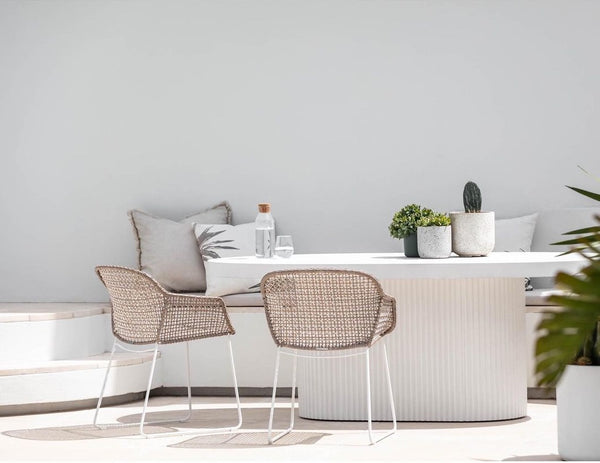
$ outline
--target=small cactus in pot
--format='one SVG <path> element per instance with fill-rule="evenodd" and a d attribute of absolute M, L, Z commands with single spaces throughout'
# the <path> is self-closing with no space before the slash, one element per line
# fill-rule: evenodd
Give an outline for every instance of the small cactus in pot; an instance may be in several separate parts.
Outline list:
<path fill-rule="evenodd" d="M 457 254 L 464 257 L 485 256 L 493 250 L 495 243 L 495 222 L 494 212 L 481 212 L 482 200 L 481 192 L 477 184 L 469 180 L 465 185 L 463 191 L 463 198 L 464 212 L 453 212 L 449 214 L 452 222 L 452 250 Z"/>
<path fill-rule="evenodd" d="M 463 202 L 464 208 L 466 213 L 480 213 L 481 211 L 482 200 L 481 197 L 481 192 L 479 188 L 476 183 L 470 181 L 465 184 L 463 192 Z"/>

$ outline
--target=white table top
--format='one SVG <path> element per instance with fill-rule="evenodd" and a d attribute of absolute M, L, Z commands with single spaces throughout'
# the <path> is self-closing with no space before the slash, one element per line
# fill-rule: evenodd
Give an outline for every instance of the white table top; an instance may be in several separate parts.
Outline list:
<path fill-rule="evenodd" d="M 546 277 L 555 275 L 559 271 L 576 273 L 587 263 L 582 257 L 575 254 L 560 256 L 554 252 L 502 252 L 491 254 L 485 257 L 463 257 L 453 256 L 447 259 L 432 259 L 406 258 L 402 253 L 349 253 L 327 254 L 297 254 L 288 259 L 275 257 L 268 259 L 247 256 L 212 259 L 205 263 L 213 275 L 224 278 L 239 277 L 260 277 L 269 271 L 314 268 L 332 268 L 364 271 L 380 279 L 446 278 Z"/>

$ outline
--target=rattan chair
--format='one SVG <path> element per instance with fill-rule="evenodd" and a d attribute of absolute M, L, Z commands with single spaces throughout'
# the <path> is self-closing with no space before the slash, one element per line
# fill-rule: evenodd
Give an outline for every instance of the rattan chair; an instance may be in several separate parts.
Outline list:
<path fill-rule="evenodd" d="M 368 440 L 372 444 L 396 432 L 396 419 L 387 353 L 384 342 L 383 348 L 393 423 L 392 431 L 375 441 L 372 430 L 370 382 L 370 349 L 375 343 L 394 329 L 396 318 L 395 298 L 385 295 L 378 281 L 368 274 L 356 271 L 334 270 L 293 270 L 289 271 L 277 271 L 266 274 L 260 282 L 267 322 L 277 349 L 272 399 L 268 430 L 268 439 L 271 444 L 293 430 L 297 357 L 315 357 L 297 351 L 337 351 L 349 349 L 359 349 L 358 353 L 332 356 L 336 358 L 347 356 L 365 355 L 366 363 Z M 281 353 L 293 356 L 293 370 L 290 426 L 273 438 L 272 427 L 280 358 Z"/>
<path fill-rule="evenodd" d="M 98 428 L 97 420 L 112 362 L 117 347 L 125 351 L 141 352 L 127 348 L 122 343 L 137 345 L 154 344 L 153 348 L 144 352 L 154 352 L 139 429 L 140 434 L 146 437 L 163 436 L 178 434 L 212 434 L 232 432 L 241 427 L 242 421 L 241 407 L 230 336 L 235 333 L 228 316 L 224 302 L 221 298 L 176 294 L 165 291 L 149 274 L 128 268 L 115 266 L 98 266 L 95 271 L 108 290 L 112 306 L 112 328 L 114 340 L 110 358 L 97 405 L 93 423 Z M 238 424 L 232 427 L 150 434 L 144 432 L 144 425 L 170 422 L 166 421 L 145 422 L 149 396 L 156 364 L 159 345 L 186 342 L 188 408 L 187 415 L 177 422 L 187 422 L 192 414 L 189 341 L 220 336 L 227 336 L 237 406 Z"/>

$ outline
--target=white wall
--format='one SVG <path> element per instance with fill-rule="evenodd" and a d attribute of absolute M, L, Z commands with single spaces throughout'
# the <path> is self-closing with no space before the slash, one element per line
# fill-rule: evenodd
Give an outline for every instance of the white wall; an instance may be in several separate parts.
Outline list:
<path fill-rule="evenodd" d="M 232 204 L 236 223 L 253 220 L 257 202 L 271 201 L 280 232 L 293 234 L 298 252 L 351 251 L 394 251 L 400 244 L 388 236 L 387 227 L 394 212 L 412 201 L 445 211 L 461 208 L 462 185 L 472 178 L 482 187 L 485 208 L 505 217 L 547 208 L 592 205 L 563 187 L 564 183 L 599 189 L 575 167 L 578 163 L 600 176 L 600 1 L 466 1 L 295 0 L 282 1 L 52 1 L 0 0 L 0 301 L 104 301 L 105 292 L 92 271 L 95 264 L 135 265 L 135 246 L 126 211 L 132 207 L 176 219 L 226 199 Z"/>

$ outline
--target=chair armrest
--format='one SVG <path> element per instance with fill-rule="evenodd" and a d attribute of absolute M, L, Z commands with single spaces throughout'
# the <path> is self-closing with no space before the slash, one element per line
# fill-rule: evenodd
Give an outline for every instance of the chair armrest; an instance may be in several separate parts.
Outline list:
<path fill-rule="evenodd" d="M 380 338 L 390 333 L 395 328 L 396 322 L 396 300 L 392 297 L 384 294 L 381 300 L 379 313 L 374 332 L 372 344 Z"/>
<path fill-rule="evenodd" d="M 226 307 L 222 299 L 218 297 L 212 297 L 176 294 L 177 293 L 166 293 L 165 297 L 166 301 L 159 333 L 159 343 L 172 343 L 225 335 L 236 334 L 227 313 Z"/>

